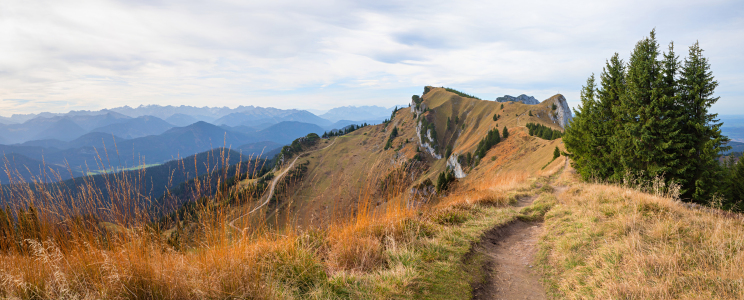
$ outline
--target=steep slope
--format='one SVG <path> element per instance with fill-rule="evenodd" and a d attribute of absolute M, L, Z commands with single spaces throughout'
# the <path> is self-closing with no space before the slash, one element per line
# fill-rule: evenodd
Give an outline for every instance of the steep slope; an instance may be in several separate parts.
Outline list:
<path fill-rule="evenodd" d="M 407 179 L 397 184 L 406 186 L 405 191 L 428 180 L 436 184 L 439 174 L 450 168 L 459 168 L 462 172 L 460 181 L 468 182 L 484 175 L 502 171 L 519 170 L 530 172 L 539 171 L 552 160 L 555 147 L 562 147 L 560 140 L 549 141 L 529 136 L 524 125 L 530 122 L 537 123 L 560 130 L 560 125 L 548 116 L 557 97 L 549 99 L 538 105 L 529 105 L 516 102 L 502 103 L 461 97 L 442 88 L 430 88 L 418 110 L 414 102 L 410 108 L 399 109 L 390 123 L 365 127 L 346 135 L 335 138 L 334 144 L 326 149 L 318 150 L 299 160 L 307 167 L 304 179 L 288 191 L 277 195 L 277 206 L 281 208 L 279 218 L 294 218 L 299 225 L 321 224 L 332 219 L 335 214 L 353 212 L 360 202 L 375 199 L 373 206 L 384 210 L 388 198 L 406 194 L 401 190 L 391 193 L 380 183 L 390 179 L 395 170 L 405 169 Z M 491 129 L 497 129 L 500 135 L 505 125 L 512 134 L 488 151 L 486 156 L 481 158 L 479 164 L 460 165 L 467 153 L 473 154 L 481 141 Z M 425 122 L 433 126 L 428 136 L 420 129 Z M 448 148 L 452 149 L 450 159 L 442 158 Z M 493 120 L 493 115 L 501 115 L 497 122 Z M 389 139 L 394 129 L 398 136 Z M 332 141 L 320 142 L 321 148 Z M 534 115 L 529 116 L 530 109 Z"/>

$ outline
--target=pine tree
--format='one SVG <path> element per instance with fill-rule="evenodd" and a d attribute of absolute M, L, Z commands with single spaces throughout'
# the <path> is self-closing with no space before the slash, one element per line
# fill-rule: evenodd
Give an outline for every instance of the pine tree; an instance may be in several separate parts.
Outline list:
<path fill-rule="evenodd" d="M 508 138 L 509 134 L 508 130 L 506 126 L 504 126 L 503 131 L 503 133 L 502 134 L 504 139 Z"/>
<path fill-rule="evenodd" d="M 592 129 L 596 124 L 596 118 L 595 113 L 597 109 L 595 80 L 594 73 L 587 80 L 586 85 L 582 87 L 580 99 L 582 103 L 578 106 L 578 110 L 574 110 L 574 118 L 566 127 L 563 137 L 563 141 L 568 152 L 571 153 L 572 165 L 585 180 L 590 179 L 597 176 L 595 166 L 599 158 L 594 156 L 595 154 L 592 150 L 588 142 L 594 138 Z"/>
<path fill-rule="evenodd" d="M 700 203 L 704 203 L 710 199 L 720 179 L 721 172 L 718 160 L 721 150 L 728 150 L 725 144 L 730 140 L 721 134 L 720 128 L 722 124 L 716 119 L 717 115 L 709 113 L 709 108 L 720 99 L 713 96 L 715 89 L 718 85 L 710 70 L 710 65 L 707 58 L 703 57 L 703 51 L 697 42 L 689 50 L 689 55 L 685 60 L 681 71 L 679 83 L 680 96 L 679 100 L 685 122 L 682 127 L 682 136 L 683 140 L 681 146 L 684 163 L 681 176 L 685 179 L 682 192 L 682 197 Z"/>

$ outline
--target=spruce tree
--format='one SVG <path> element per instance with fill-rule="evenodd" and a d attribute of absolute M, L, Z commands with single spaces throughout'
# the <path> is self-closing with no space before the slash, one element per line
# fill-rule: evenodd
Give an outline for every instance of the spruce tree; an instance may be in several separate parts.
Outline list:
<path fill-rule="evenodd" d="M 720 99 L 713 96 L 718 83 L 713 77 L 708 59 L 703 56 L 703 51 L 697 42 L 689 48 L 689 56 L 685 59 L 680 73 L 681 77 L 679 83 L 680 96 L 679 100 L 685 122 L 682 127 L 682 134 L 683 139 L 681 147 L 683 158 L 685 164 L 680 175 L 685 179 L 682 192 L 682 197 L 700 203 L 704 203 L 710 199 L 721 179 L 721 171 L 718 161 L 721 151 L 730 149 L 725 144 L 730 140 L 721 134 L 720 128 L 722 124 L 716 119 L 717 115 L 709 113 L 709 108 Z"/>
<path fill-rule="evenodd" d="M 617 152 L 619 156 L 619 161 L 626 170 L 630 170 L 643 179 L 648 179 L 658 176 L 664 176 L 671 171 L 669 162 L 676 160 L 676 155 L 673 150 L 673 144 L 669 137 L 674 135 L 673 120 L 666 117 L 665 105 L 663 97 L 663 90 L 659 84 L 662 79 L 661 64 L 657 59 L 659 52 L 654 29 L 648 38 L 643 39 L 637 43 L 630 57 L 626 80 L 627 86 L 619 108 L 620 115 L 623 125 L 618 135 L 619 140 Z"/>
<path fill-rule="evenodd" d="M 600 86 L 597 92 L 596 116 L 597 120 L 596 126 L 592 130 L 594 138 L 592 147 L 597 154 L 598 159 L 596 169 L 598 176 L 612 180 L 619 180 L 624 174 L 624 170 L 620 167 L 618 155 L 615 145 L 616 143 L 615 139 L 617 132 L 621 125 L 616 109 L 620 106 L 621 98 L 625 92 L 625 66 L 623 61 L 619 58 L 619 54 L 615 53 L 607 62 L 600 76 Z"/>
<path fill-rule="evenodd" d="M 596 99 L 596 90 L 594 73 L 587 80 L 586 85 L 582 87 L 580 98 L 582 103 L 578 106 L 578 110 L 574 110 L 574 117 L 571 123 L 566 126 L 563 141 L 568 152 L 571 153 L 572 165 L 581 176 L 586 180 L 597 176 L 594 165 L 595 166 L 599 158 L 595 156 L 588 141 L 593 139 L 593 134 L 592 129 L 595 125 Z M 538 136 L 539 130 L 536 134 Z"/>
<path fill-rule="evenodd" d="M 503 131 L 503 133 L 502 134 L 504 139 L 508 138 L 509 134 L 508 130 L 506 126 L 504 126 Z"/>

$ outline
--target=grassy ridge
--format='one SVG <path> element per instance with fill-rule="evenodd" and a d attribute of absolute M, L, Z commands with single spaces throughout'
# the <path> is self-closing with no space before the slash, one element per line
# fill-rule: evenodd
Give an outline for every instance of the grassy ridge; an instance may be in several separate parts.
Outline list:
<path fill-rule="evenodd" d="M 714 210 L 704 211 L 688 208 L 667 195 L 644 193 L 634 189 L 602 184 L 584 184 L 570 178 L 572 186 L 560 196 L 555 207 L 545 215 L 545 233 L 541 240 L 539 260 L 543 266 L 548 289 L 554 298 L 565 299 L 744 299 L 744 273 L 741 268 L 744 263 L 744 222 L 741 215 L 729 214 Z"/>

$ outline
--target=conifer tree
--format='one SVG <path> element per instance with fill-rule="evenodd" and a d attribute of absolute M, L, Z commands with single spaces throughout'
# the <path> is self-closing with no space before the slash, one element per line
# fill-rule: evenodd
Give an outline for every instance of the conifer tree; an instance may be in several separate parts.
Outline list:
<path fill-rule="evenodd" d="M 623 61 L 619 57 L 617 52 L 607 62 L 600 76 L 600 86 L 597 92 L 597 96 L 596 115 L 597 121 L 596 125 L 593 129 L 594 135 L 593 148 L 599 158 L 597 162 L 596 171 L 599 177 L 619 180 L 624 175 L 624 171 L 620 168 L 618 156 L 616 148 L 612 146 L 616 143 L 614 139 L 621 124 L 616 112 L 616 108 L 620 106 L 621 97 L 625 92 L 625 66 Z"/>
<path fill-rule="evenodd" d="M 559 157 L 560 155 L 560 151 L 558 147 L 556 146 L 554 150 L 553 157 L 554 155 L 553 159 L 555 159 Z"/>
<path fill-rule="evenodd" d="M 502 134 L 504 139 L 508 138 L 509 134 L 508 130 L 506 126 L 504 126 L 503 131 L 503 133 Z"/>
<path fill-rule="evenodd" d="M 738 204 L 740 207 L 744 205 L 744 159 L 740 158 L 738 162 L 732 166 L 730 181 L 729 180 L 730 188 L 730 198 L 728 199 L 731 204 Z"/>
<path fill-rule="evenodd" d="M 597 160 L 588 142 L 593 139 L 593 134 L 592 129 L 595 125 L 596 97 L 596 90 L 594 73 L 587 80 L 586 85 L 582 87 L 580 98 L 582 103 L 578 106 L 578 110 L 574 110 L 574 118 L 566 127 L 563 140 L 569 153 L 571 153 L 572 165 L 582 177 L 586 180 L 597 176 L 594 166 Z"/>
<path fill-rule="evenodd" d="M 668 138 L 675 135 L 674 120 L 666 116 L 664 94 L 664 90 L 659 83 L 663 80 L 661 64 L 657 59 L 659 52 L 654 29 L 649 36 L 638 42 L 631 55 L 626 78 L 627 86 L 619 108 L 621 115 L 623 126 L 618 136 L 622 142 L 617 144 L 620 148 L 616 149 L 620 158 L 620 162 L 626 170 L 630 170 L 643 179 L 648 179 L 657 176 L 665 176 L 672 171 L 670 162 L 676 161 L 676 154 L 673 150 L 673 142 Z"/>
<path fill-rule="evenodd" d="M 679 81 L 680 98 L 679 100 L 685 122 L 682 127 L 682 134 L 683 140 L 681 145 L 683 158 L 685 164 L 680 175 L 685 179 L 682 192 L 682 197 L 704 204 L 712 195 L 721 179 L 721 171 L 718 161 L 721 151 L 729 149 L 724 145 L 730 140 L 721 134 L 720 128 L 722 124 L 716 119 L 717 115 L 709 113 L 709 108 L 720 99 L 713 96 L 715 89 L 718 85 L 710 70 L 710 65 L 707 58 L 703 57 L 703 51 L 697 42 L 690 47 L 688 56 L 685 60 L 680 73 L 681 77 Z"/>

